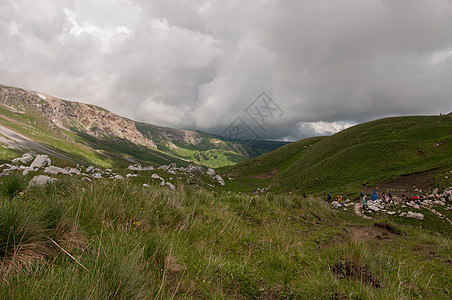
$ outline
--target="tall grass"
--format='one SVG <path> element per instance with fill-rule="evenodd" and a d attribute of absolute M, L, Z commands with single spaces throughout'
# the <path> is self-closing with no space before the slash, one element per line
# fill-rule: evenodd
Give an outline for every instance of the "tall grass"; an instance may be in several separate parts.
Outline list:
<path fill-rule="evenodd" d="M 445 238 L 431 237 L 427 232 L 406 230 L 407 235 L 388 232 L 388 238 L 381 241 L 364 238 L 352 238 L 348 217 L 332 211 L 326 203 L 318 199 L 279 195 L 263 195 L 253 196 L 207 191 L 181 186 L 175 191 L 155 186 L 144 188 L 127 181 L 101 181 L 90 183 L 69 180 L 47 191 L 31 190 L 25 191 L 26 197 L 17 197 L 10 201 L 2 201 L 2 240 L 3 253 L 2 263 L 6 264 L 27 245 L 38 245 L 34 248 L 41 258 L 31 260 L 27 268 L 22 267 L 0 284 L 0 292 L 6 299 L 150 299 L 188 298 L 199 299 L 225 298 L 236 299 L 264 298 L 307 298 L 318 299 L 347 297 L 376 298 L 409 298 L 418 295 L 443 297 L 448 283 L 442 277 L 452 275 L 445 260 L 450 259 L 451 242 Z M 366 220 L 357 221 L 353 219 L 353 227 L 359 225 L 381 231 L 386 230 Z M 439 257 L 420 264 L 418 255 L 427 255 L 433 250 Z M 420 252 L 413 249 L 418 236 L 428 247 Z M 11 244 L 10 240 L 21 241 L 21 246 L 16 242 Z M 65 252 L 48 239 L 55 241 Z"/>

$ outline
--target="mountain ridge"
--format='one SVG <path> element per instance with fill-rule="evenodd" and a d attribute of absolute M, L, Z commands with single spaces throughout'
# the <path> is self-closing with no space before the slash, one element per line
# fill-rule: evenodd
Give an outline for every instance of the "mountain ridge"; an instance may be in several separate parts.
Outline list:
<path fill-rule="evenodd" d="M 231 165 L 257 155 L 264 153 L 267 149 L 249 147 L 238 143 L 224 140 L 220 137 L 198 131 L 173 129 L 135 121 L 118 115 L 100 106 L 60 99 L 44 93 L 0 85 L 0 103 L 12 113 L 7 116 L 8 112 L 3 109 L 1 116 L 3 120 L 3 125 L 10 129 L 14 129 L 10 122 L 23 128 L 27 126 L 32 127 L 41 123 L 42 127 L 50 127 L 53 135 L 57 135 L 68 142 L 73 142 L 77 141 L 92 148 L 99 153 L 103 153 L 107 156 L 113 154 L 108 152 L 116 152 L 117 159 L 122 151 L 128 154 L 119 160 L 135 161 L 134 159 L 160 164 L 163 160 L 180 163 L 189 162 L 207 166 L 218 166 Z M 286 144 L 283 142 L 269 142 L 268 149 L 274 148 Z M 33 140 L 35 138 L 22 129 L 22 134 Z M 24 125 L 23 118 L 28 123 Z M 41 142 L 47 143 L 44 138 Z M 22 114 L 22 120 L 18 115 Z"/>

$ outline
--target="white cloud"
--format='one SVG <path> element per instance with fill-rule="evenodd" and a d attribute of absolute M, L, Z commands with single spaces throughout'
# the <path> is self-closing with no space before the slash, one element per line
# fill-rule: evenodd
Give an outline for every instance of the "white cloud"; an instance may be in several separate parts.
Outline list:
<path fill-rule="evenodd" d="M 391 115 L 447 113 L 452 110 L 450 99 L 452 92 L 452 2 L 448 0 L 425 1 L 421 0 L 382 1 L 378 0 L 320 0 L 280 1 L 274 0 L 217 2 L 206 0 L 176 0 L 172 1 L 116 0 L 44 1 L 20 0 L 2 2 L 0 13 L 0 83 L 38 90 L 59 97 L 101 105 L 121 115 L 159 125 L 189 128 L 220 132 L 237 117 L 242 115 L 250 102 L 264 90 L 284 111 L 283 117 L 273 120 L 265 132 L 260 132 L 260 138 L 299 138 L 311 135 L 332 133 L 343 128 L 345 119 L 351 124 Z"/>

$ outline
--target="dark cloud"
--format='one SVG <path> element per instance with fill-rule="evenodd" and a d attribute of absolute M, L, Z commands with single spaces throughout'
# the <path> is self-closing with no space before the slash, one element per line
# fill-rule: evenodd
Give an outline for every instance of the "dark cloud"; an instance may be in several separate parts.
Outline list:
<path fill-rule="evenodd" d="M 259 133 L 260 138 L 295 139 L 313 135 L 334 133 L 348 125 L 386 116 L 398 115 L 447 113 L 451 111 L 452 77 L 452 2 L 448 0 L 413 0 L 385 1 L 377 0 L 229 1 L 225 3 L 210 1 L 182 1 L 98 0 L 62 1 L 0 0 L 0 83 L 23 87 L 49 93 L 58 97 L 101 105 L 121 115 L 158 125 L 202 130 L 220 133 L 239 116 L 254 126 L 252 119 L 247 121 L 245 109 L 264 90 L 285 113 L 272 119 Z"/>

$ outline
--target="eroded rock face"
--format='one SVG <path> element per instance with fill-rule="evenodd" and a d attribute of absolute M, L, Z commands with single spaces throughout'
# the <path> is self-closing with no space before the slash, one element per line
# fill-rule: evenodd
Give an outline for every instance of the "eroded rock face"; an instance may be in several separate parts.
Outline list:
<path fill-rule="evenodd" d="M 38 176 L 34 176 L 30 181 L 28 185 L 28 187 L 33 187 L 35 186 L 40 187 L 50 184 L 54 183 L 58 180 L 45 175 L 36 175 Z"/>
<path fill-rule="evenodd" d="M 30 167 L 33 168 L 41 168 L 49 166 L 51 166 L 51 159 L 46 155 L 38 155 L 31 164 Z"/>

